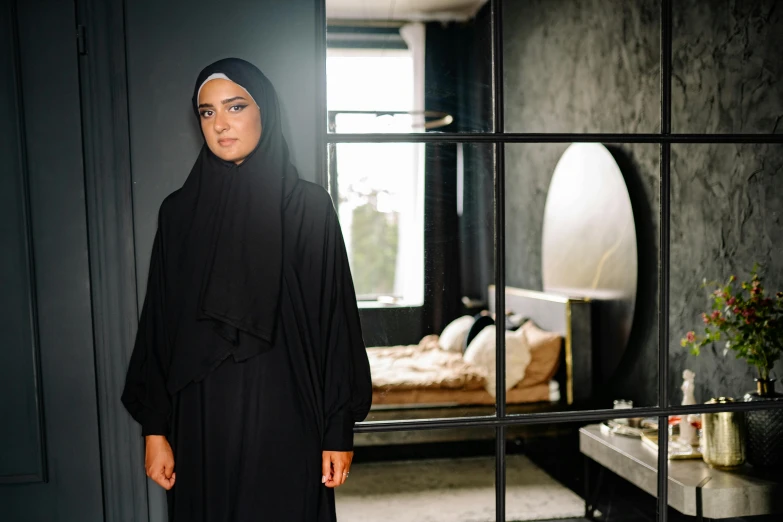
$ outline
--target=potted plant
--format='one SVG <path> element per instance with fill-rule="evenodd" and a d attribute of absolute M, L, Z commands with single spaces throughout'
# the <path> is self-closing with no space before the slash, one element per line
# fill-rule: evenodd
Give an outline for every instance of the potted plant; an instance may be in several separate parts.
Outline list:
<path fill-rule="evenodd" d="M 689 347 L 693 355 L 699 355 L 701 348 L 708 344 L 725 342 L 724 355 L 733 350 L 737 359 L 743 359 L 757 370 L 757 390 L 745 395 L 745 401 L 770 400 L 780 400 L 782 396 L 774 391 L 774 380 L 770 375 L 775 362 L 780 358 L 783 345 L 783 292 L 777 292 L 773 298 L 766 294 L 757 266 L 753 266 L 750 281 L 739 282 L 733 274 L 724 285 L 714 282 L 707 282 L 703 285 L 716 288 L 710 295 L 711 312 L 701 314 L 704 325 L 703 335 L 690 330 L 681 341 L 682 347 Z M 748 431 L 748 462 L 759 467 L 775 467 L 783 465 L 783 409 L 777 408 L 748 412 L 746 416 Z"/>

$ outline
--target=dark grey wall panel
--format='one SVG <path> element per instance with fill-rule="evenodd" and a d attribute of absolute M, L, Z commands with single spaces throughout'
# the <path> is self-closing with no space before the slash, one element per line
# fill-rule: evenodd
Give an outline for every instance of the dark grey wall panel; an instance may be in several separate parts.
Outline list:
<path fill-rule="evenodd" d="M 120 398 L 137 327 L 136 270 L 134 246 L 126 66 L 125 57 L 124 0 L 79 0 L 77 18 L 87 33 L 87 53 L 80 56 L 80 82 L 82 99 L 89 101 L 81 106 L 84 135 L 85 193 L 87 204 L 93 319 L 102 458 L 105 522 L 142 522 L 148 519 L 147 481 L 143 467 L 144 446 L 135 422 L 122 407 Z"/>
<path fill-rule="evenodd" d="M 24 147 L 18 72 L 15 16 L 7 0 L 1 5 L 0 26 L 0 110 L 4 116 L 0 121 L 0 153 L 4 166 L 0 174 L 0 286 L 0 395 L 0 446 L 3 450 L 0 460 L 0 483 L 17 482 L 33 482 L 43 480 L 45 475 L 41 428 L 42 410 L 38 370 L 39 355 L 36 335 L 35 290 L 33 286 L 29 220 L 29 204 L 26 172 L 24 168 Z"/>
<path fill-rule="evenodd" d="M 17 2 L 21 86 L 23 90 L 24 138 L 26 146 L 26 168 L 29 181 L 29 205 L 40 352 L 41 382 L 47 455 L 48 483 L 0 485 L 0 520 L 15 521 L 99 522 L 103 519 L 101 473 L 91 314 L 89 267 L 81 142 L 81 119 L 73 2 L 45 0 Z"/>

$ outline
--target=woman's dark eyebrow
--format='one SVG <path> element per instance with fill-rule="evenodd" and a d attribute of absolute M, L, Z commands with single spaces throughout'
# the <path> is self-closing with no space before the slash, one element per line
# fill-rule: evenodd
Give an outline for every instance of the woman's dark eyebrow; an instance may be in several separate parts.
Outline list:
<path fill-rule="evenodd" d="M 225 105 L 225 104 L 230 103 L 237 100 L 246 100 L 244 97 L 240 96 L 236 96 L 231 98 L 225 99 L 220 102 Z M 213 107 L 213 104 L 204 103 L 203 104 L 199 104 L 198 108 L 209 108 Z"/>

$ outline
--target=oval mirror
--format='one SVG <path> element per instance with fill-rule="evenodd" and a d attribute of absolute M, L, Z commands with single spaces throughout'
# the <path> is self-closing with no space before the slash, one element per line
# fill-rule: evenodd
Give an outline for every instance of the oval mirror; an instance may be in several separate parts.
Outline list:
<path fill-rule="evenodd" d="M 595 143 L 577 143 L 569 146 L 558 162 L 551 181 L 546 201 L 542 237 L 542 277 L 544 291 L 590 298 L 593 302 L 594 353 L 598 382 L 610 377 L 617 367 L 627 345 L 633 320 L 637 290 L 638 262 L 635 224 L 631 202 L 622 173 L 610 152 L 603 145 Z"/>

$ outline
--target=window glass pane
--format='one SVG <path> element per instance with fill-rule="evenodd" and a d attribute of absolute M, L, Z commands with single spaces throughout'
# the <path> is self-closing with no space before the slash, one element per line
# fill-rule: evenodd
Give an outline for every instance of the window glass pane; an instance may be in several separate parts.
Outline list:
<path fill-rule="evenodd" d="M 372 2 L 354 3 L 337 0 L 326 0 L 327 28 L 327 100 L 329 133 L 491 132 L 492 118 L 490 5 L 486 0 L 475 0 L 467 2 L 447 2 L 435 13 L 430 5 L 413 2 Z"/>
<path fill-rule="evenodd" d="M 636 418 L 629 421 L 608 419 L 586 423 L 551 423 L 540 425 L 509 426 L 506 468 L 506 520 L 591 520 L 649 522 L 656 521 L 657 495 L 657 452 L 642 443 L 641 433 L 654 434 L 657 420 Z"/>
<path fill-rule="evenodd" d="M 495 498 L 495 430 L 483 428 L 461 428 L 446 430 L 423 430 L 357 434 L 354 458 L 348 480 L 335 490 L 337 519 L 341 522 L 405 522 L 420 520 L 449 522 L 458 521 L 492 522 L 496 521 Z M 431 442 L 434 438 L 442 439 L 440 443 Z"/>
<path fill-rule="evenodd" d="M 450 143 L 439 144 L 361 143 L 329 145 L 330 189 L 338 211 L 359 302 L 364 338 L 371 362 L 374 384 L 374 402 L 368 420 L 450 417 L 495 414 L 495 401 L 487 387 L 486 365 L 472 364 L 463 357 L 469 330 L 478 315 L 489 313 L 488 295 L 494 280 L 493 145 Z"/>
<path fill-rule="evenodd" d="M 658 328 L 659 184 L 659 146 L 646 144 L 607 145 L 582 143 L 578 144 L 506 144 L 505 201 L 506 402 L 509 413 L 532 413 L 545 410 L 657 406 Z M 530 397 L 537 399 L 534 408 Z"/>
<path fill-rule="evenodd" d="M 590 2 L 579 0 L 503 0 L 503 39 L 505 132 L 588 133 L 651 133 L 660 131 L 660 0 L 606 0 Z"/>
<path fill-rule="evenodd" d="M 781 375 L 783 364 L 779 358 L 783 328 L 783 301 L 778 295 L 783 289 L 783 259 L 781 255 L 783 199 L 783 145 L 673 144 L 671 182 L 670 347 L 670 392 L 672 404 L 679 404 L 682 398 L 683 372 L 689 369 L 695 373 L 695 397 L 700 403 L 719 396 L 740 397 L 755 386 L 753 379 L 769 372 L 773 377 Z M 758 287 L 754 282 L 752 272 L 757 265 Z M 692 354 L 696 346 L 701 355 Z"/>
<path fill-rule="evenodd" d="M 416 82 L 413 56 L 408 50 L 345 50 L 329 49 L 327 53 L 327 103 L 330 119 L 330 131 L 348 133 L 413 132 L 414 118 L 411 113 L 415 106 Z M 385 114 L 372 113 L 379 108 L 389 112 Z"/>
<path fill-rule="evenodd" d="M 707 412 L 678 417 L 671 425 L 669 440 L 669 520 L 678 521 L 696 520 L 699 514 L 707 520 L 719 519 L 731 522 L 771 522 L 780 520 L 783 513 L 783 504 L 780 500 L 783 493 L 783 485 L 777 475 L 783 460 L 783 408 L 764 409 L 755 408 L 774 398 L 760 396 L 750 388 L 746 399 L 753 401 L 751 410 L 738 412 Z M 747 400 L 740 396 L 728 402 Z"/>
<path fill-rule="evenodd" d="M 783 13 L 777 0 L 758 0 L 750 2 L 715 2 L 699 0 L 673 1 L 672 88 L 672 130 L 679 133 L 783 133 L 783 61 L 780 57 L 780 50 L 783 46 Z"/>
<path fill-rule="evenodd" d="M 423 305 L 424 277 L 424 184 L 425 170 L 424 145 L 408 143 L 386 144 L 362 144 L 344 143 L 333 146 L 334 184 L 337 188 L 339 215 L 346 243 L 357 295 L 360 301 L 390 301 L 411 306 Z"/>

